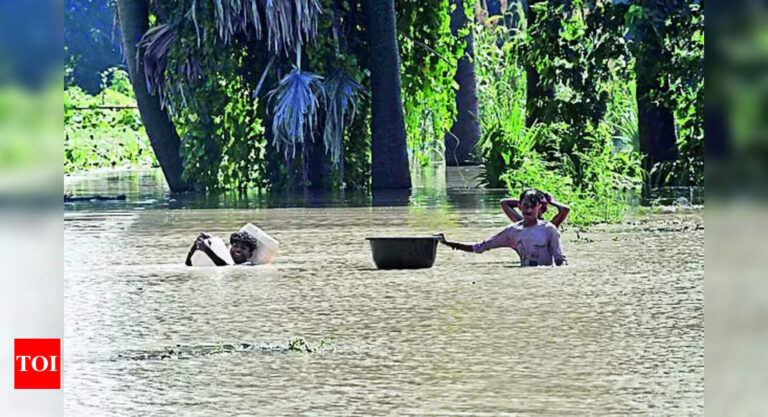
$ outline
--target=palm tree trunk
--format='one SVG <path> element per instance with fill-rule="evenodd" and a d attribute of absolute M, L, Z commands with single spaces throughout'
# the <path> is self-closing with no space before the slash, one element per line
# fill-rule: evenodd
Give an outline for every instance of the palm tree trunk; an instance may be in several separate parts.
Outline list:
<path fill-rule="evenodd" d="M 494 16 L 501 15 L 502 13 L 501 1 L 499 0 L 487 0 L 486 5 L 487 3 L 488 16 Z"/>
<path fill-rule="evenodd" d="M 330 160 L 328 155 L 325 151 L 325 147 L 322 138 L 315 138 L 304 143 L 308 147 L 307 158 L 308 156 L 307 171 L 308 188 L 314 190 L 330 190 Z"/>
<path fill-rule="evenodd" d="M 636 93 L 638 109 L 638 127 L 640 151 L 645 155 L 644 167 L 649 170 L 658 162 L 673 161 L 678 158 L 677 142 L 673 109 L 654 103 L 649 95 L 652 90 L 657 90 L 661 88 L 658 81 L 659 65 L 661 53 L 648 45 L 646 51 L 637 57 L 636 64 L 637 89 Z M 658 45 L 658 50 L 662 46 Z"/>
<path fill-rule="evenodd" d="M 471 30 L 464 38 L 466 45 L 463 56 L 459 59 L 454 79 L 459 86 L 456 95 L 457 118 L 451 129 L 450 133 L 445 137 L 445 157 L 447 166 L 458 166 L 468 163 L 481 134 L 480 124 L 478 118 L 478 103 L 476 77 L 474 58 L 473 34 Z M 453 36 L 457 36 L 460 30 L 467 26 L 468 20 L 464 8 L 464 0 L 450 0 L 456 7 L 451 15 L 450 28 Z"/>
<path fill-rule="evenodd" d="M 401 89 L 399 55 L 396 34 L 394 0 L 365 0 L 364 5 L 366 10 L 370 49 L 369 67 L 371 75 L 372 113 L 371 138 L 372 170 L 372 189 L 402 189 L 411 187 L 411 180 L 408 162 L 407 145 L 401 96 Z"/>
<path fill-rule="evenodd" d="M 137 58 L 137 44 L 149 27 L 149 17 L 148 2 L 144 0 L 118 0 L 117 5 L 122 41 L 129 74 L 137 102 L 142 121 L 148 136 L 171 192 L 182 192 L 192 190 L 192 186 L 182 179 L 183 167 L 182 160 L 180 156 L 180 139 L 166 110 L 162 109 L 158 97 L 151 95 L 147 90 L 141 50 Z"/>

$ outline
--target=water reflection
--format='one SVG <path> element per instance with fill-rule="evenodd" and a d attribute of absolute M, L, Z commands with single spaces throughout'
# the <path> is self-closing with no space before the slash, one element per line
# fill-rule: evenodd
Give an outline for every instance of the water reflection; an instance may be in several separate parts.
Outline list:
<path fill-rule="evenodd" d="M 69 177 L 65 182 L 65 190 L 75 196 L 126 196 L 126 201 L 95 201 L 65 203 L 65 211 L 156 209 L 204 209 L 221 208 L 254 209 L 299 207 L 316 208 L 343 207 L 423 206 L 434 207 L 450 206 L 457 208 L 495 208 L 498 204 L 498 200 L 509 195 L 507 190 L 488 190 L 480 188 L 478 178 L 480 167 L 425 167 L 416 171 L 413 190 L 338 191 L 328 192 L 310 190 L 303 192 L 276 192 L 262 193 L 256 192 L 196 193 L 170 194 L 160 170 L 103 171 L 80 177 Z M 703 204 L 703 188 L 667 187 L 652 190 L 647 199 L 642 200 L 635 196 L 630 197 L 632 204 L 693 205 Z"/>
<path fill-rule="evenodd" d="M 411 189 L 400 190 L 394 189 L 396 190 L 372 190 L 372 206 L 376 207 L 389 206 L 406 206 L 410 204 L 412 193 Z M 416 192 L 416 204 L 422 204 L 422 195 Z"/>
<path fill-rule="evenodd" d="M 91 201 L 65 203 L 65 209 L 69 211 L 144 209 L 200 209 L 223 208 L 252 209 L 300 207 L 310 208 L 388 206 L 435 206 L 454 205 L 472 208 L 481 201 L 495 201 L 504 194 L 504 190 L 481 190 L 476 182 L 477 170 L 465 167 L 445 169 L 441 166 L 422 169 L 414 177 L 414 189 L 410 190 L 342 191 L 325 192 L 312 190 L 304 192 L 279 192 L 261 193 L 257 192 L 195 193 L 170 194 L 159 170 L 141 170 L 107 171 L 92 173 L 82 177 L 69 177 L 65 183 L 66 191 L 75 196 L 111 196 L 126 195 L 126 201 Z"/>

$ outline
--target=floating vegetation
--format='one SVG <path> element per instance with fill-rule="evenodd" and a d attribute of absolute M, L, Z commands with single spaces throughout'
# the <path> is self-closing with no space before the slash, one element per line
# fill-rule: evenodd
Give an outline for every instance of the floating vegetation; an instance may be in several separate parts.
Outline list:
<path fill-rule="evenodd" d="M 315 345 L 310 344 L 303 338 L 300 337 L 290 340 L 288 350 L 291 351 L 300 352 L 315 353 L 321 350 L 331 348 L 332 346 L 332 341 L 328 342 L 324 340 L 320 340 L 319 344 Z"/>
<path fill-rule="evenodd" d="M 264 344 L 258 345 L 246 343 L 228 344 L 223 343 L 207 345 L 178 345 L 158 350 L 126 351 L 115 356 L 119 359 L 140 360 L 189 359 L 222 354 L 272 353 L 287 353 L 292 352 L 315 353 L 333 349 L 333 341 L 320 340 L 317 344 L 311 343 L 300 337 L 289 340 L 287 345 L 279 344 Z"/>
<path fill-rule="evenodd" d="M 571 242 L 580 243 L 592 243 L 595 241 L 591 238 L 586 236 L 581 236 L 580 232 L 576 230 L 576 239 L 571 240 Z M 582 233 L 585 230 L 581 230 Z"/>

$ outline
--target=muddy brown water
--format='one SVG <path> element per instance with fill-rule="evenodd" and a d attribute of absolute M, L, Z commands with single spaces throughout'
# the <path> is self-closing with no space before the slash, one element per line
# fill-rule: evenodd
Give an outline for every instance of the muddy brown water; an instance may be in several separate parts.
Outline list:
<path fill-rule="evenodd" d="M 355 206 L 344 200 L 316 208 L 289 207 L 269 208 L 269 203 L 252 203 L 256 208 L 169 209 L 161 188 L 150 181 L 129 193 L 128 202 L 66 205 L 65 210 L 65 282 L 64 391 L 68 415 L 554 415 L 558 414 L 703 415 L 704 346 L 703 341 L 703 218 L 699 210 L 631 217 L 623 224 L 592 227 L 587 233 L 566 227 L 561 236 L 571 265 L 563 268 L 520 268 L 515 252 L 501 248 L 481 255 L 456 252 L 441 245 L 434 268 L 415 271 L 376 271 L 365 236 L 418 235 L 441 231 L 451 238 L 469 242 L 484 239 L 507 225 L 492 192 L 444 190 L 444 195 L 411 196 L 407 206 Z M 182 263 L 190 244 L 201 230 L 224 237 L 247 221 L 258 224 L 282 242 L 275 264 L 255 267 L 187 268 Z M 117 191 L 102 177 L 87 185 L 68 184 L 79 191 Z M 318 350 L 288 349 L 290 341 L 302 337 Z"/>

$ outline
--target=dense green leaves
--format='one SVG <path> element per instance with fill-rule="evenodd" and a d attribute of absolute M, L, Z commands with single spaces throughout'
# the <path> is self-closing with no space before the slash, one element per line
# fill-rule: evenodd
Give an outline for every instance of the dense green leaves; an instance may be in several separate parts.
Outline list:
<path fill-rule="evenodd" d="M 464 44 L 458 40 L 462 37 L 454 37 L 450 30 L 450 11 L 449 0 L 399 0 L 395 2 L 397 17 L 398 40 L 400 49 L 402 92 L 406 130 L 412 163 L 426 165 L 443 159 L 444 136 L 450 129 L 455 117 L 455 91 L 458 87 L 453 79 L 457 63 L 463 52 Z M 470 0 L 465 10 L 472 10 L 474 2 Z"/>
<path fill-rule="evenodd" d="M 624 14 L 600 4 L 593 6 L 573 1 L 570 8 L 561 3 L 545 2 L 535 5 L 537 21 L 527 23 L 520 7 L 510 10 L 516 25 L 480 25 L 476 26 L 475 39 L 483 134 L 477 150 L 484 164 L 483 182 L 492 187 L 505 186 L 514 194 L 530 186 L 550 192 L 574 208 L 571 221 L 578 224 L 620 220 L 625 206 L 625 195 L 636 190 L 641 179 L 640 160 L 637 150 L 632 148 L 635 133 L 626 124 L 637 121 L 631 77 L 627 68 L 631 60 L 621 38 L 620 24 Z M 539 75 L 539 83 L 555 91 L 554 99 L 526 95 L 526 65 L 533 65 Z M 526 117 L 532 110 L 543 116 L 531 126 L 526 128 Z"/>
<path fill-rule="evenodd" d="M 68 173 L 97 168 L 108 168 L 132 166 L 157 166 L 157 162 L 142 125 L 131 86 L 126 71 L 111 69 L 102 73 L 102 89 L 97 95 L 90 95 L 77 86 L 68 86 L 64 93 L 64 122 L 65 134 L 64 149 L 65 155 L 64 172 Z"/>
<path fill-rule="evenodd" d="M 650 185 L 674 184 L 703 186 L 704 165 L 703 111 L 704 79 L 703 69 L 704 47 L 704 1 L 684 0 L 635 0 L 624 17 L 631 36 L 630 48 L 639 61 L 644 61 L 644 71 L 638 76 L 647 78 L 646 82 L 660 87 L 650 91 L 648 99 L 674 110 L 676 122 L 679 160 L 669 163 L 663 163 L 650 168 Z"/>
<path fill-rule="evenodd" d="M 444 137 L 456 118 L 454 72 L 464 49 L 463 36 L 473 29 L 480 118 L 483 135 L 476 151 L 484 167 L 483 180 L 488 186 L 514 189 L 531 186 L 547 189 L 576 208 L 572 218 L 578 223 L 615 220 L 621 215 L 622 193 L 635 191 L 639 183 L 701 185 L 703 177 L 703 3 L 689 0 L 632 0 L 626 3 L 582 0 L 533 2 L 534 21 L 527 22 L 523 2 L 510 2 L 504 18 L 492 17 L 454 36 L 450 32 L 450 0 L 395 0 L 405 125 L 412 164 L 428 165 L 442 160 Z M 321 142 L 326 152 L 320 156 L 334 188 L 366 188 L 370 180 L 370 117 L 368 56 L 370 52 L 361 0 L 218 0 L 211 2 L 186 0 L 155 3 L 152 26 L 141 41 L 148 84 L 168 107 L 181 137 L 186 177 L 207 190 L 306 186 L 306 160 L 294 161 L 293 156 L 306 155 L 305 144 Z M 135 110 L 76 112 L 73 107 L 122 102 L 119 94 L 131 97 L 126 78 L 117 73 L 111 86 L 98 97 L 87 97 L 74 87 L 68 90 L 68 170 L 127 163 L 153 163 Z M 674 110 L 680 159 L 640 171 L 637 85 L 650 79 L 657 87 L 640 100 L 652 100 Z M 126 137 L 120 153 L 101 155 L 108 146 L 92 137 Z M 526 68 L 535 70 L 539 88 L 553 94 L 537 96 L 526 91 Z M 464 7 L 472 21 L 476 1 L 468 0 Z M 531 127 L 525 124 L 532 114 L 537 118 Z M 638 76 L 636 68 L 649 68 Z"/>

